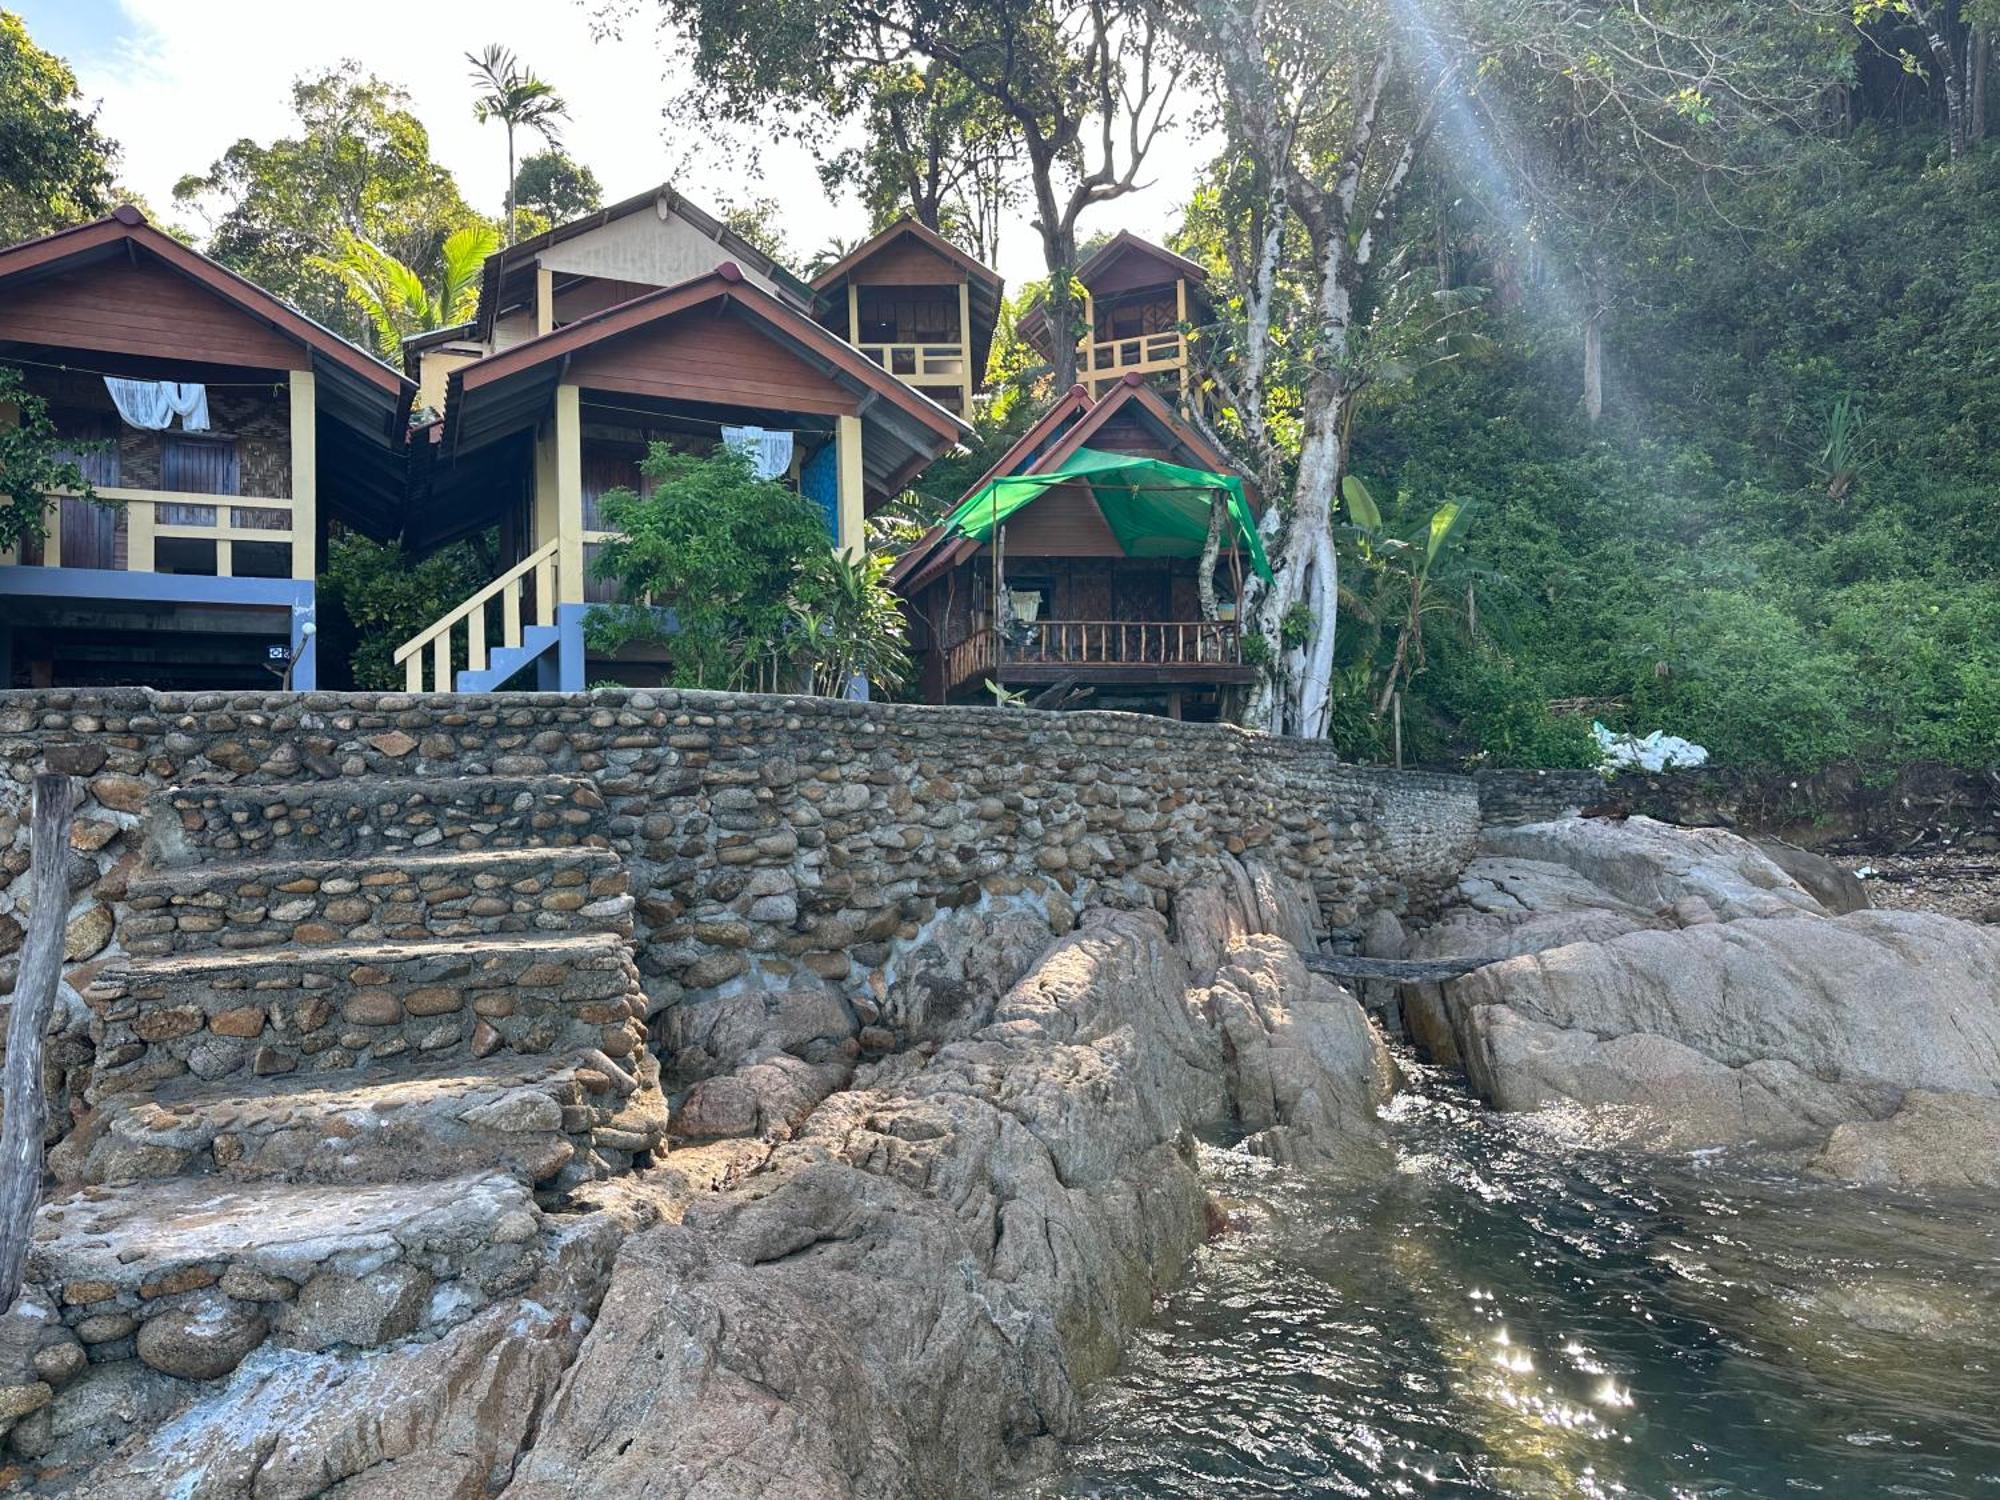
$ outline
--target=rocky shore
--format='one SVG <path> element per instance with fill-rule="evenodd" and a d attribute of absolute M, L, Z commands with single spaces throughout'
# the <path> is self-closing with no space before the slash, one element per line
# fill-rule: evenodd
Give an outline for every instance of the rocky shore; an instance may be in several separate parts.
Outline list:
<path fill-rule="evenodd" d="M 1175 894 L 1169 914 L 1094 908 L 1065 936 L 1052 933 L 947 1028 L 955 1033 L 849 1069 L 840 1080 L 790 1053 L 752 1050 L 735 1075 L 763 1129 L 674 1149 L 650 1169 L 579 1185 L 559 1208 L 541 1209 L 504 1175 L 479 1189 L 448 1182 L 430 1219 L 412 1227 L 367 1223 L 366 1197 L 341 1194 L 343 1213 L 243 1248 L 212 1285 L 162 1293 L 191 1300 L 140 1325 L 140 1359 L 106 1367 L 30 1415 L 47 1474 L 88 1500 L 170 1493 L 182 1500 L 288 1500 L 292 1497 L 795 1497 L 983 1494 L 1004 1476 L 1042 1468 L 1081 1427 L 1081 1387 L 1106 1371 L 1210 1231 L 1212 1211 L 1193 1161 L 1198 1137 L 1240 1138 L 1273 1159 L 1347 1174 L 1385 1167 L 1377 1111 L 1395 1084 L 1389 1054 L 1354 998 L 1301 964 L 1318 919 L 1307 894 L 1264 869 L 1232 861 Z M 19 1341 L 24 1359 L 46 1363 L 69 1334 L 48 1307 Z M 125 1240 L 107 1223 L 97 1255 L 115 1278 Z M 188 1219 L 214 1212 L 213 1191 L 187 1182 Z M 505 1266 L 478 1261 L 480 1241 L 505 1241 Z M 470 1317 L 437 1316 L 464 1282 Z M 176 1340 L 171 1372 L 147 1348 Z"/>
<path fill-rule="evenodd" d="M 1503 1110 L 1580 1109 L 1590 1113 L 1599 1137 L 1663 1151 L 1734 1147 L 1772 1152 L 1831 1177 L 1909 1188 L 1972 1192 L 2000 1186 L 2000 931 L 1932 913 L 1829 909 L 1847 884 L 1787 855 L 1820 889 L 1815 896 L 1751 842 L 1718 830 L 1680 830 L 1637 817 L 1623 824 L 1574 819 L 1489 832 L 1461 881 L 1458 901 L 1415 943 L 1415 951 L 1490 959 L 1462 978 L 1404 996 L 1413 1036 L 1435 1056 L 1462 1066 L 1478 1090 Z"/>
<path fill-rule="evenodd" d="M 572 699 L 0 697 L 0 756 L 16 789 L 42 764 L 88 779 L 69 872 L 71 966 L 49 1046 L 51 1196 L 38 1220 L 27 1291 L 0 1324 L 0 1489 L 101 1500 L 580 1500 L 974 1496 L 1045 1467 L 1081 1429 L 1083 1388 L 1110 1369 L 1221 1219 L 1197 1170 L 1197 1142 L 1227 1143 L 1343 1187 L 1392 1169 L 1379 1116 L 1396 1069 L 1362 1004 L 1304 961 L 1329 948 L 1472 964 L 1444 986 L 1368 981 L 1364 998 L 1503 1109 L 1564 1111 L 1598 1140 L 1670 1151 L 1738 1147 L 1845 1180 L 1963 1192 L 2000 1185 L 2000 928 L 1866 908 L 1865 891 L 1825 862 L 1716 832 L 1546 816 L 1557 792 L 1352 772 L 1307 748 L 1081 714 L 1054 724 L 956 712 L 637 693 Z M 18 806 L 0 814 L 0 951 L 30 899 Z"/>

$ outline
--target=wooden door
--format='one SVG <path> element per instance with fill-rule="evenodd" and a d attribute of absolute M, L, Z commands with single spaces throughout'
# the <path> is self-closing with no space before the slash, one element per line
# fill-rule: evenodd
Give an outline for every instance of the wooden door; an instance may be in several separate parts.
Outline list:
<path fill-rule="evenodd" d="M 63 567 L 110 569 L 119 566 L 116 555 L 119 512 L 110 506 L 68 497 L 60 505 L 60 559 Z M 64 413 L 57 415 L 58 431 L 76 445 L 59 450 L 58 457 L 77 464 L 87 482 L 96 488 L 113 488 L 119 484 L 119 460 L 116 422 L 100 413 Z"/>

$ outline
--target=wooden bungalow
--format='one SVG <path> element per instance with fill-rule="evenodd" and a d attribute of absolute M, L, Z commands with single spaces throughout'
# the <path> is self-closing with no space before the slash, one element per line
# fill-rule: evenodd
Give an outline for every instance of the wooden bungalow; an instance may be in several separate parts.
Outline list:
<path fill-rule="evenodd" d="M 926 702 L 993 702 L 990 686 L 1032 693 L 1065 682 L 1090 690 L 1089 704 L 1201 719 L 1230 718 L 1257 669 L 1245 657 L 1235 606 L 1247 570 L 1263 562 L 1249 525 L 1258 500 L 1220 453 L 1135 371 L 1095 400 L 1079 384 L 1014 443 L 953 513 L 896 562 L 889 580 L 903 600 Z M 1122 484 L 1119 456 L 1173 466 L 1179 473 L 1166 480 L 1181 513 L 1195 517 L 1195 537 L 1136 539 L 1108 498 L 1105 483 Z M 1198 555 L 1211 495 L 1225 492 L 1241 497 L 1215 580 L 1219 606 L 1211 620 L 1201 610 Z M 980 513 L 991 502 L 991 524 Z"/>
<path fill-rule="evenodd" d="M 1001 277 L 914 219 L 906 217 L 876 235 L 813 279 L 819 321 L 889 372 L 960 416 L 970 416 L 974 394 L 982 385 L 1005 286 Z"/>
<path fill-rule="evenodd" d="M 510 564 L 493 582 L 398 648 L 412 690 L 478 690 L 496 686 L 532 664 L 542 685 L 575 691 L 603 677 L 657 681 L 658 664 L 586 661 L 583 622 L 590 605 L 610 599 L 611 587 L 590 574 L 594 554 L 610 538 L 597 506 L 607 490 L 640 486 L 639 464 L 655 442 L 700 453 L 751 431 L 776 440 L 763 445 L 769 476 L 795 486 L 826 516 L 829 544 L 853 553 L 865 549 L 864 517 L 970 430 L 961 420 L 890 374 L 730 261 L 704 274 L 586 315 L 449 371 L 443 390 L 445 417 L 429 429 L 418 466 L 408 539 L 420 549 L 497 525 Z"/>
<path fill-rule="evenodd" d="M 403 521 L 406 421 L 414 388 L 403 377 L 260 289 L 152 227 L 129 205 L 103 220 L 0 250 L 0 363 L 21 369 L 27 390 L 42 398 L 101 504 L 72 495 L 57 497 L 46 539 L 0 557 L 0 684 L 23 686 L 132 684 L 206 686 L 314 686 L 315 585 L 330 521 L 379 537 L 395 536 Z"/>
<path fill-rule="evenodd" d="M 1189 330 L 1205 325 L 1211 316 L 1206 289 L 1207 272 L 1200 264 L 1122 230 L 1079 265 L 1075 278 L 1084 288 L 1082 319 L 1085 331 L 1078 344 L 1078 380 L 1093 399 L 1104 395 L 1130 373 L 1186 396 L 1189 389 Z M 1054 358 L 1051 329 L 1044 309 L 1038 305 L 1020 318 L 1018 334 L 1046 358 Z"/>

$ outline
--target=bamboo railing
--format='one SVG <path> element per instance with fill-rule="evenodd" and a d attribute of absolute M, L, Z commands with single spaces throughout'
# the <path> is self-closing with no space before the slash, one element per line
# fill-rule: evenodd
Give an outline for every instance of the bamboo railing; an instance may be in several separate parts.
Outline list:
<path fill-rule="evenodd" d="M 520 648 L 523 644 L 523 593 L 530 574 L 534 578 L 533 608 L 538 626 L 555 624 L 558 541 L 553 539 L 395 650 L 394 660 L 405 665 L 407 691 L 422 692 L 426 658 L 431 664 L 433 692 L 453 691 L 452 640 L 454 630 L 463 622 L 466 628 L 467 670 L 485 670 L 488 657 L 488 605 L 497 597 L 502 604 L 501 648 Z"/>
<path fill-rule="evenodd" d="M 1089 668 L 1112 666 L 1237 666 L 1243 664 L 1241 627 L 1238 621 L 1151 621 L 1048 620 L 1011 626 L 1004 634 L 983 628 L 945 651 L 945 683 L 952 688 L 1004 663 Z"/>

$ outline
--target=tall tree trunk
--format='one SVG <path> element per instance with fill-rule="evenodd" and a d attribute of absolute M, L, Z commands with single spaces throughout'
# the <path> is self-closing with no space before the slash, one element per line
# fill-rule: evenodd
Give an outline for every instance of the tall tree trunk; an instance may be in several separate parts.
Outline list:
<path fill-rule="evenodd" d="M 1968 55 L 1970 80 L 1967 106 L 1969 140 L 1975 144 L 1983 142 L 1987 134 L 1987 83 L 1992 47 L 1990 34 L 1985 23 L 1975 23 L 1969 28 Z"/>
<path fill-rule="evenodd" d="M 1604 315 L 1601 308 L 1594 306 L 1587 312 L 1583 332 L 1583 407 L 1588 420 L 1595 424 L 1601 417 L 1603 410 Z"/>
<path fill-rule="evenodd" d="M 506 129 L 507 177 L 503 209 L 505 222 L 503 244 L 510 245 L 514 242 L 515 231 L 516 183 L 515 150 L 513 127 L 509 122 Z"/>
<path fill-rule="evenodd" d="M 1077 384 L 1078 368 L 1079 310 L 1070 290 L 1076 263 L 1073 231 L 1065 231 L 1053 211 L 1053 196 L 1051 192 L 1047 211 L 1056 227 L 1043 227 L 1042 232 L 1049 285 L 1045 308 L 1052 346 L 1051 361 L 1055 391 L 1060 394 Z M 1044 195 L 1038 182 L 1037 193 L 1038 200 Z"/>
<path fill-rule="evenodd" d="M 1213 622 L 1219 619 L 1219 609 L 1215 586 L 1215 570 L 1219 557 L 1227 512 L 1226 492 L 1218 490 L 1212 496 L 1208 529 L 1200 559 L 1197 582 L 1201 616 L 1204 621 Z"/>
<path fill-rule="evenodd" d="M 54 1006 L 64 953 L 69 886 L 66 867 L 70 826 L 74 805 L 74 786 L 67 774 L 45 773 L 35 777 L 31 832 L 31 889 L 33 902 L 12 1001 L 4 1075 L 4 1112 L 0 1114 L 0 1310 L 11 1308 L 21 1289 L 43 1178 L 43 1139 L 46 1127 L 43 1069 L 44 1038 Z"/>
<path fill-rule="evenodd" d="M 1337 493 L 1345 458 L 1340 439 L 1346 395 L 1326 388 L 1333 378 L 1323 375 L 1313 380 L 1306 404 L 1310 415 L 1302 443 L 1291 508 L 1273 578 L 1259 602 L 1256 625 L 1278 654 L 1276 674 L 1267 673 L 1253 691 L 1246 722 L 1276 734 L 1318 739 L 1326 734 L 1330 717 L 1332 664 L 1337 623 L 1338 563 L 1332 536 L 1332 496 Z M 1307 615 L 1302 641 L 1284 645 L 1287 617 L 1301 607 Z"/>

